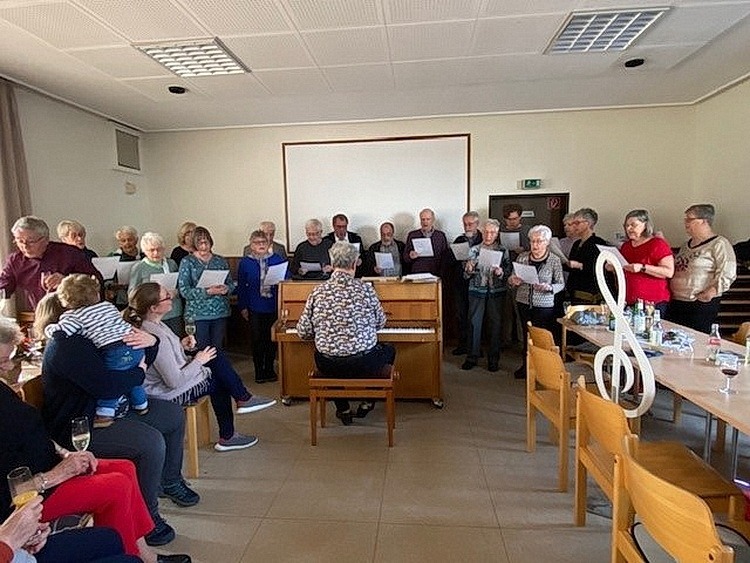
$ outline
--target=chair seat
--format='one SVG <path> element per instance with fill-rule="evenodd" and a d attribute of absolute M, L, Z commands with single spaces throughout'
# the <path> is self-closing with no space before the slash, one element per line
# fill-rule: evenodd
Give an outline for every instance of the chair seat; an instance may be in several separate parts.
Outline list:
<path fill-rule="evenodd" d="M 575 383 L 581 375 L 584 377 L 586 383 L 595 383 L 596 381 L 594 369 L 590 364 L 580 361 L 572 361 L 564 363 L 566 371 L 570 372 L 571 378 L 571 383 Z"/>

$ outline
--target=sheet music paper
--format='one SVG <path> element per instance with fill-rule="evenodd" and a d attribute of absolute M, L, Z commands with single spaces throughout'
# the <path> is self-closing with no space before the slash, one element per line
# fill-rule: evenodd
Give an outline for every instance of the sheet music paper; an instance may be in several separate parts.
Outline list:
<path fill-rule="evenodd" d="M 269 286 L 278 285 L 279 282 L 285 279 L 286 274 L 288 266 L 288 262 L 284 262 L 276 265 L 269 266 L 264 282 L 264 286 Z"/>
<path fill-rule="evenodd" d="M 166 289 L 171 291 L 176 289 L 178 277 L 178 272 L 170 273 L 151 274 L 150 281 L 158 283 Z"/>
<path fill-rule="evenodd" d="M 200 288 L 207 288 L 216 285 L 225 285 L 226 280 L 229 270 L 204 270 L 201 275 L 196 286 Z"/>
<path fill-rule="evenodd" d="M 490 250 L 485 248 L 481 248 L 479 253 L 478 262 L 478 266 L 488 268 L 499 267 L 501 263 L 503 255 L 503 251 L 494 250 Z"/>
<path fill-rule="evenodd" d="M 382 270 L 391 269 L 395 267 L 392 254 L 389 252 L 385 253 L 381 252 L 375 252 L 374 254 L 376 262 L 376 266 Z"/>
<path fill-rule="evenodd" d="M 506 248 L 512 250 L 520 247 L 520 233 L 516 232 L 499 232 L 501 244 Z"/>
<path fill-rule="evenodd" d="M 128 262 L 119 262 L 116 264 L 117 278 L 117 283 L 120 285 L 127 285 L 129 284 L 131 269 L 139 262 L 133 261 Z"/>
<path fill-rule="evenodd" d="M 108 280 L 113 279 L 117 269 L 117 264 L 119 263 L 119 259 L 118 255 L 113 257 L 98 257 L 92 258 L 92 265 L 101 273 L 103 280 Z"/>
<path fill-rule="evenodd" d="M 308 272 L 322 271 L 322 265 L 318 262 L 306 262 L 302 261 L 304 262 L 300 262 L 300 268 Z"/>
<path fill-rule="evenodd" d="M 600 252 L 605 250 L 609 251 L 614 254 L 622 266 L 628 265 L 628 261 L 625 258 L 621 253 L 618 248 L 614 246 L 610 246 L 600 245 L 596 245 Z"/>
<path fill-rule="evenodd" d="M 456 243 L 449 245 L 457 261 L 465 261 L 469 259 L 469 249 L 470 247 L 468 242 L 464 242 L 460 243 Z"/>
<path fill-rule="evenodd" d="M 514 274 L 518 277 L 525 283 L 533 285 L 540 283 L 536 267 L 529 265 L 514 262 L 513 264 Z"/>
<path fill-rule="evenodd" d="M 434 257 L 434 252 L 432 243 L 431 238 L 425 237 L 412 239 L 414 250 L 418 253 L 419 257 Z"/>

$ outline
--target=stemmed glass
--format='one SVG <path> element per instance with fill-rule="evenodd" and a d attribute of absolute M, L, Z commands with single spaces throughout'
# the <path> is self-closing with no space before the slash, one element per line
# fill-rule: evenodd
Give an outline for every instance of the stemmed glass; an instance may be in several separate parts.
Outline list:
<path fill-rule="evenodd" d="M 74 418 L 71 421 L 71 437 L 73 446 L 77 452 L 87 451 L 90 441 L 90 431 L 88 418 L 85 416 Z"/>
<path fill-rule="evenodd" d="M 733 354 L 727 354 L 725 355 L 721 355 L 719 363 L 719 368 L 721 372 L 726 378 L 726 382 L 724 386 L 717 391 L 727 395 L 734 394 L 738 392 L 731 388 L 731 379 L 738 375 L 739 369 L 739 358 Z"/>
<path fill-rule="evenodd" d="M 195 336 L 197 327 L 194 319 L 190 317 L 185 317 L 185 332 L 187 336 Z M 195 349 L 194 345 L 191 349 Z"/>

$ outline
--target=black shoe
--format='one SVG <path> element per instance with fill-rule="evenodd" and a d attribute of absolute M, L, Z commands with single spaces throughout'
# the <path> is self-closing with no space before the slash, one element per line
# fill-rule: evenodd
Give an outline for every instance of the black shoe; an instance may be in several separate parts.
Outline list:
<path fill-rule="evenodd" d="M 462 364 L 461 369 L 464 370 L 469 370 L 473 369 L 477 365 L 476 361 L 468 360 L 467 360 Z"/>
<path fill-rule="evenodd" d="M 353 416 L 357 418 L 364 418 L 373 410 L 375 406 L 374 402 L 363 401 L 358 407 L 356 411 Z"/>
<path fill-rule="evenodd" d="M 162 519 L 156 523 L 156 524 L 153 530 L 144 536 L 145 541 L 147 545 L 154 547 L 162 546 L 167 544 L 174 540 L 175 536 L 175 532 L 173 528 Z"/>
<path fill-rule="evenodd" d="M 347 426 L 352 424 L 353 419 L 353 415 L 350 410 L 345 411 L 336 411 L 336 417 L 340 419 L 343 425 Z"/>
<path fill-rule="evenodd" d="M 174 554 L 172 555 L 157 555 L 157 563 L 191 563 L 192 561 L 191 557 L 185 554 Z"/>
<path fill-rule="evenodd" d="M 169 499 L 179 506 L 184 507 L 190 507 L 196 505 L 200 500 L 200 495 L 188 487 L 184 480 L 182 480 L 164 487 L 163 488 L 161 496 Z"/>
<path fill-rule="evenodd" d="M 526 368 L 522 366 L 522 367 L 514 371 L 514 378 L 517 379 L 526 379 L 527 375 L 526 370 Z"/>
<path fill-rule="evenodd" d="M 488 365 L 487 369 L 491 372 L 495 372 L 499 371 L 499 365 L 497 361 L 488 361 Z"/>
<path fill-rule="evenodd" d="M 464 355 L 467 353 L 467 349 L 462 346 L 460 346 L 452 350 L 452 355 L 457 356 Z"/>

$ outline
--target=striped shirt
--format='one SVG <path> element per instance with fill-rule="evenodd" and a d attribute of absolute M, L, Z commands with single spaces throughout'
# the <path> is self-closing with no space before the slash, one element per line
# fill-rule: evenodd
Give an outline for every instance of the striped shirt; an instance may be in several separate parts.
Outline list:
<path fill-rule="evenodd" d="M 57 323 L 52 323 L 45 328 L 45 335 L 50 339 L 55 332 L 62 331 L 68 336 L 78 334 L 92 341 L 97 348 L 118 342 L 127 334 L 132 331 L 132 326 L 123 320 L 120 313 L 114 305 L 107 301 L 102 301 L 96 304 L 64 312 Z"/>

